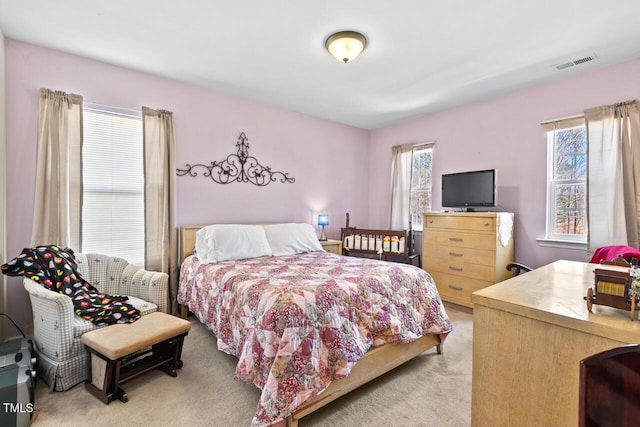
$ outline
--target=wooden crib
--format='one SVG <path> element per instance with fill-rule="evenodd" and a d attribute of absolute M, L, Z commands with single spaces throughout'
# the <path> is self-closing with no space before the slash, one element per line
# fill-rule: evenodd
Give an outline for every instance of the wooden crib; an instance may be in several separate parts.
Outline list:
<path fill-rule="evenodd" d="M 382 260 L 405 263 L 421 267 L 421 262 L 420 255 L 414 252 L 415 243 L 412 229 L 410 223 L 408 230 L 395 230 L 363 229 L 350 226 L 349 212 L 346 215 L 346 225 L 341 230 L 342 251 L 344 256 L 351 256 L 380 259 Z"/>

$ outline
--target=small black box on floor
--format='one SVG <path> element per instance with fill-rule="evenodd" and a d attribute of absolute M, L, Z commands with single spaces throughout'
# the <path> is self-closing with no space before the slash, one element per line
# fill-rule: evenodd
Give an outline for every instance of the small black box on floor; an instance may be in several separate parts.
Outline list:
<path fill-rule="evenodd" d="M 26 338 L 19 338 L 0 343 L 0 367 L 15 364 L 28 367 L 32 370 L 35 370 L 36 360 L 33 349 L 33 345 L 32 341 Z"/>
<path fill-rule="evenodd" d="M 12 364 L 0 367 L 0 425 L 4 427 L 30 427 L 32 415 L 34 410 L 34 386 L 35 382 L 33 372 L 28 367 Z"/>
<path fill-rule="evenodd" d="M 25 338 L 19 338 L 0 343 L 0 427 L 25 427 L 30 425 L 34 407 L 34 398 L 36 378 L 36 359 L 33 347 L 32 341 Z"/>

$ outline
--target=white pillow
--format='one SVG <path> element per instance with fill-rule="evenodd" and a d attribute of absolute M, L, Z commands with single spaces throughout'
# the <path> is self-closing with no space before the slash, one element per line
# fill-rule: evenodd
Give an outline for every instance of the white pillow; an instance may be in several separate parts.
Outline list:
<path fill-rule="evenodd" d="M 200 261 L 206 263 L 240 259 L 253 258 L 272 255 L 272 251 L 266 238 L 265 231 L 261 225 L 221 224 L 217 224 L 204 227 L 196 232 L 196 254 Z"/>
<path fill-rule="evenodd" d="M 321 245 L 314 229 L 312 225 L 307 223 L 287 223 L 283 224 L 269 224 L 263 226 L 265 231 L 268 242 L 274 256 L 291 255 L 308 252 L 319 251 L 324 251 Z"/>

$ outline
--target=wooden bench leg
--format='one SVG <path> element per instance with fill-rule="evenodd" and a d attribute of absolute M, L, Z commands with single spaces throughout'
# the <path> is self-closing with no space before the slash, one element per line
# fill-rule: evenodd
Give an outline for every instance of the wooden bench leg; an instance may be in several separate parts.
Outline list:
<path fill-rule="evenodd" d="M 159 355 L 159 357 L 168 359 L 169 361 L 158 368 L 173 377 L 177 376 L 176 369 L 182 368 L 183 364 L 181 356 L 185 334 L 157 344 L 153 346 L 153 353 Z"/>
<path fill-rule="evenodd" d="M 88 357 L 89 377 L 85 381 L 85 389 L 102 401 L 103 403 L 108 404 L 114 399 L 113 386 L 114 365 L 112 361 L 105 358 L 88 347 Z"/>
<path fill-rule="evenodd" d="M 124 403 L 128 403 L 128 398 L 124 390 L 120 386 L 120 378 L 122 363 L 122 359 L 119 359 L 111 363 L 114 365 L 113 372 L 112 395 L 119 400 Z"/>
<path fill-rule="evenodd" d="M 128 401 L 128 396 L 127 396 L 125 391 L 122 388 L 118 387 L 115 397 L 123 403 L 127 403 Z"/>

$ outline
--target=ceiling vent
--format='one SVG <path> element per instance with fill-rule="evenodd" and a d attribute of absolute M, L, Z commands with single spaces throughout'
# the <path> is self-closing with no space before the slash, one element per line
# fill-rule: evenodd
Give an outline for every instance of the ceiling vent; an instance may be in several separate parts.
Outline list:
<path fill-rule="evenodd" d="M 597 56 L 594 54 L 587 56 L 568 62 L 558 65 L 554 66 L 558 70 L 560 70 L 572 67 L 578 65 L 593 61 L 597 59 Z"/>

